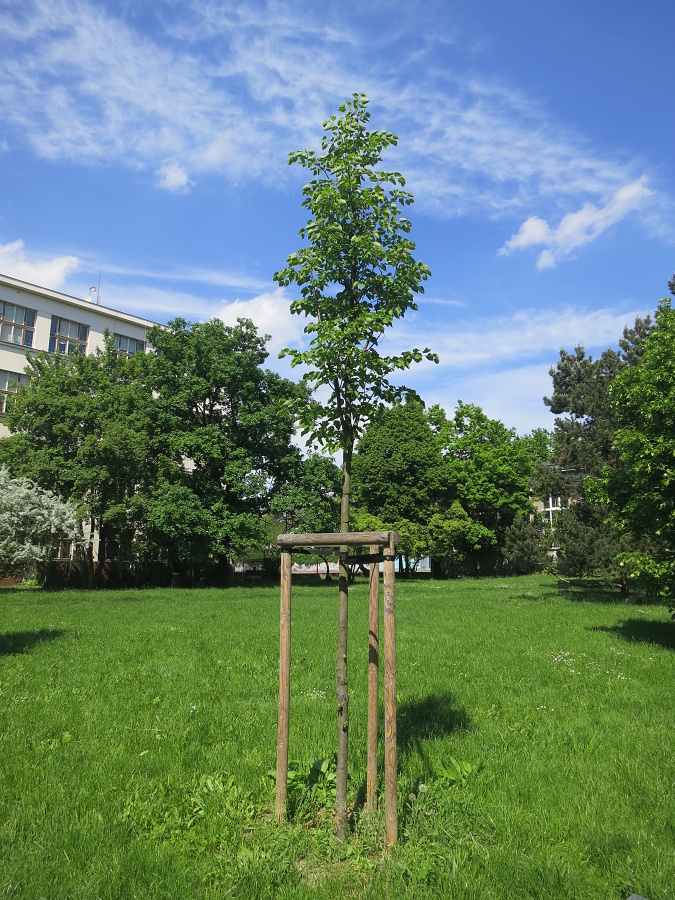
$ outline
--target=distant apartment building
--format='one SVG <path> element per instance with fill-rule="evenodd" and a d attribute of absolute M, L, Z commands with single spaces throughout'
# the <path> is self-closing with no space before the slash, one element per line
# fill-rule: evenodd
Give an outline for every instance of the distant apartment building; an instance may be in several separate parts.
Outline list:
<path fill-rule="evenodd" d="M 40 350 L 52 353 L 60 352 L 66 354 L 85 353 L 89 354 L 104 346 L 104 332 L 106 328 L 113 335 L 118 353 L 130 356 L 138 352 L 144 352 L 147 346 L 147 332 L 155 323 L 149 320 L 100 305 L 89 298 L 81 299 L 31 284 L 0 274 L 0 438 L 9 433 L 2 421 L 8 399 L 28 377 L 24 372 L 26 365 L 26 352 L 32 354 Z"/>

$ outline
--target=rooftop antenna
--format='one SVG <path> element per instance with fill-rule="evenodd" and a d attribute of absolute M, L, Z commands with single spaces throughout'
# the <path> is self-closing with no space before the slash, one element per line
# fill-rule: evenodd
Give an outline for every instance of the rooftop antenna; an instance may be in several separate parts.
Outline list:
<path fill-rule="evenodd" d="M 100 269 L 99 275 L 99 279 L 98 286 L 90 286 L 89 293 L 84 298 L 86 302 L 92 302 L 92 295 L 95 295 L 95 301 L 97 305 L 100 305 L 100 291 L 101 277 L 102 273 Z"/>

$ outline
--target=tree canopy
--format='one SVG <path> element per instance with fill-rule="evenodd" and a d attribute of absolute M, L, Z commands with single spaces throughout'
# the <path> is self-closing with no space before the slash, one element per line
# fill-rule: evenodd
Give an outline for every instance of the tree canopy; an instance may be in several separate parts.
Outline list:
<path fill-rule="evenodd" d="M 143 504 L 141 486 L 153 481 L 156 476 L 162 444 L 153 414 L 152 394 L 138 374 L 143 358 L 130 360 L 116 356 L 112 336 L 107 335 L 104 351 L 91 355 L 78 354 L 71 356 L 42 352 L 28 358 L 29 384 L 20 390 L 7 413 L 6 422 L 13 434 L 0 443 L 0 457 L 15 476 L 25 476 L 75 503 L 80 517 L 86 526 L 86 562 L 89 586 L 96 582 L 96 565 L 106 559 L 106 541 L 114 537 L 118 547 L 125 548 L 136 532 Z M 99 560 L 94 559 L 94 534 L 98 534 Z"/>
<path fill-rule="evenodd" d="M 411 193 L 404 190 L 405 180 L 399 172 L 376 169 L 386 148 L 397 144 L 396 136 L 386 131 L 369 131 L 368 99 L 361 93 L 339 107 L 341 115 L 325 120 L 321 154 L 309 149 L 290 153 L 289 164 L 298 163 L 314 177 L 303 189 L 303 205 L 311 216 L 299 235 L 308 243 L 287 257 L 287 267 L 273 276 L 281 286 L 298 285 L 301 296 L 291 303 L 291 311 L 309 319 L 304 332 L 311 336 L 309 349 L 284 349 L 293 366 L 304 365 L 303 380 L 313 389 L 327 387 L 331 392 L 326 403 L 305 405 L 300 413 L 304 435 L 333 451 L 352 452 L 356 440 L 374 411 L 384 402 L 393 402 L 402 392 L 387 380 L 394 371 L 405 369 L 424 358 L 437 359 L 429 349 L 404 351 L 394 355 L 382 355 L 379 346 L 387 328 L 417 306 L 414 295 L 423 292 L 423 283 L 430 275 L 427 265 L 414 259 L 415 244 L 408 236 L 412 224 L 401 212 L 414 201 Z"/>
<path fill-rule="evenodd" d="M 413 400 L 380 410 L 359 440 L 353 466 L 353 498 L 355 506 L 364 508 L 385 522 L 396 523 L 404 519 L 414 523 L 428 522 L 432 515 L 445 505 L 449 485 L 448 474 L 441 451 L 422 404 Z"/>
<path fill-rule="evenodd" d="M 634 366 L 642 359 L 646 340 L 652 328 L 652 318 L 648 315 L 636 318 L 633 327 L 625 326 L 618 350 L 608 348 L 596 359 L 587 354 L 583 346 L 577 346 L 572 354 L 561 348 L 558 364 L 549 370 L 554 384 L 552 396 L 543 400 L 556 415 L 552 459 L 539 468 L 534 480 L 535 491 L 540 496 L 560 497 L 563 508 L 556 521 L 554 541 L 560 555 L 561 566 L 568 573 L 578 576 L 613 570 L 615 557 L 623 548 L 613 523 L 608 520 L 607 513 L 589 493 L 587 489 L 606 467 L 616 469 L 615 431 L 617 426 L 615 409 L 610 398 L 612 386 L 625 370 Z"/>
<path fill-rule="evenodd" d="M 498 420 L 490 419 L 480 407 L 459 401 L 453 416 L 450 420 L 439 406 L 432 407 L 429 416 L 442 452 L 448 475 L 450 496 L 459 503 L 464 514 L 482 529 L 473 531 L 473 540 L 466 545 L 466 551 L 473 561 L 473 570 L 478 573 L 486 564 L 499 565 L 499 557 L 495 551 L 504 544 L 504 532 L 518 514 L 530 512 L 532 508 L 529 491 L 536 456 L 540 452 L 539 441 L 520 437 Z"/>
<path fill-rule="evenodd" d="M 270 499 L 295 466 L 299 454 L 291 442 L 294 431 L 294 402 L 305 395 L 301 387 L 262 367 L 267 357 L 265 341 L 250 320 L 239 319 L 235 326 L 226 326 L 217 319 L 202 323 L 190 323 L 180 318 L 171 321 L 169 329 L 155 328 L 147 335 L 158 352 L 149 369 L 148 379 L 168 437 L 172 466 L 153 494 L 152 523 L 169 541 L 177 566 L 199 558 L 224 565 L 227 557 L 248 551 L 261 543 L 261 515 L 269 509 Z M 176 507 L 186 513 L 185 519 L 171 514 Z"/>
<path fill-rule="evenodd" d="M 628 366 L 619 374 L 610 390 L 610 400 L 616 423 L 613 450 L 617 458 L 617 466 L 605 466 L 602 476 L 593 486 L 614 514 L 621 533 L 630 535 L 643 546 L 623 554 L 622 560 L 632 573 L 652 576 L 675 611 L 675 459 L 675 313 L 669 297 L 659 303 L 653 326 L 645 339 L 642 352 L 633 365 Z M 671 292 L 675 293 L 675 278 L 670 282 Z"/>

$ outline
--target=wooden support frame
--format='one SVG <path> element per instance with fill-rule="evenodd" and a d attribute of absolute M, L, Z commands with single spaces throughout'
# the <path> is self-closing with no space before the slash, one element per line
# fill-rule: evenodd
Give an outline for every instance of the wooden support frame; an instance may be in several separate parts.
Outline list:
<path fill-rule="evenodd" d="M 384 559 L 384 628 L 385 650 L 384 697 L 385 717 L 384 726 L 385 746 L 385 846 L 389 847 L 397 842 L 396 687 L 395 587 L 395 549 L 400 537 L 395 531 L 318 534 L 283 534 L 278 536 L 277 544 L 281 549 L 280 646 L 278 731 L 276 785 L 276 817 L 279 822 L 285 817 L 287 786 L 289 731 L 290 683 L 290 632 L 292 551 L 313 548 L 369 547 L 370 554 L 351 557 L 370 564 L 369 617 L 368 714 L 367 779 L 366 808 L 369 814 L 377 810 L 377 760 L 379 653 L 379 562 Z"/>

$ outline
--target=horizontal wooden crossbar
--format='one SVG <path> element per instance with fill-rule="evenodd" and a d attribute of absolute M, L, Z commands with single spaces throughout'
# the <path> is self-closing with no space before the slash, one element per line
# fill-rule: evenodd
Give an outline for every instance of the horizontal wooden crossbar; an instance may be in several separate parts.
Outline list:
<path fill-rule="evenodd" d="M 324 548 L 329 547 L 375 545 L 382 547 L 389 546 L 392 541 L 395 547 L 400 541 L 400 537 L 397 532 L 388 531 L 384 532 L 359 532 L 337 533 L 299 534 L 280 534 L 277 538 L 276 542 L 279 547 L 286 550 L 310 547 Z"/>

